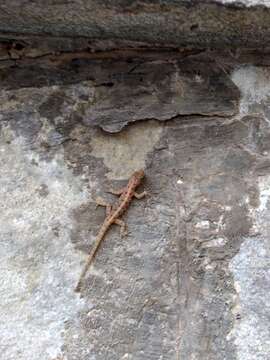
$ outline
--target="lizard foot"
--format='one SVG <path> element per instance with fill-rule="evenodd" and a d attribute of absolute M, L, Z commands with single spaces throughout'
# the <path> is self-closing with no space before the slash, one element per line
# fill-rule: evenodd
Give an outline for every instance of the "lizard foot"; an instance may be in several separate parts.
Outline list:
<path fill-rule="evenodd" d="M 120 226 L 120 234 L 121 238 L 128 235 L 128 228 L 125 222 L 119 219 L 117 219 L 113 222 L 116 224 Z"/>

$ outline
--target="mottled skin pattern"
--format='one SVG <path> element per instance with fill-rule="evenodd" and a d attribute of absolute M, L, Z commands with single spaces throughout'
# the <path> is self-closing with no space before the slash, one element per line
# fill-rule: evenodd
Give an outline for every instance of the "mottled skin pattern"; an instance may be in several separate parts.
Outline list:
<path fill-rule="evenodd" d="M 102 240 L 112 224 L 116 224 L 120 226 L 120 230 L 121 236 L 127 235 L 127 227 L 123 220 L 118 219 L 127 209 L 133 197 L 140 199 L 146 195 L 145 191 L 140 194 L 136 193 L 136 189 L 140 184 L 145 175 L 142 169 L 133 173 L 126 187 L 118 190 L 110 190 L 110 192 L 116 195 L 120 195 L 119 200 L 113 206 L 105 202 L 103 199 L 99 198 L 96 201 L 97 205 L 106 206 L 106 217 L 102 226 L 101 227 L 96 239 L 95 243 L 88 257 L 87 261 L 79 279 L 78 283 L 76 287 L 75 292 L 80 290 L 82 281 L 93 259 L 94 258 Z"/>

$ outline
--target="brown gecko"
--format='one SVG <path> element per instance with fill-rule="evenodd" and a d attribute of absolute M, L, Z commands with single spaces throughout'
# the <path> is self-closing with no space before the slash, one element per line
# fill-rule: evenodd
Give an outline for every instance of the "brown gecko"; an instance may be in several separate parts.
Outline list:
<path fill-rule="evenodd" d="M 132 200 L 133 197 L 140 199 L 146 195 L 146 190 L 140 194 L 136 193 L 136 189 L 140 184 L 145 175 L 142 169 L 133 173 L 126 187 L 122 188 L 118 190 L 109 190 L 109 192 L 116 195 L 120 195 L 119 199 L 115 205 L 107 204 L 103 199 L 99 198 L 96 200 L 97 206 L 101 205 L 106 207 L 106 217 L 100 229 L 95 242 L 91 251 L 89 255 L 83 270 L 81 274 L 77 285 L 75 291 L 79 291 L 81 287 L 81 282 L 87 271 L 93 259 L 94 258 L 102 240 L 112 224 L 116 224 L 120 226 L 120 233 L 121 237 L 127 234 L 127 226 L 124 221 L 120 220 L 119 218 L 127 209 Z"/>

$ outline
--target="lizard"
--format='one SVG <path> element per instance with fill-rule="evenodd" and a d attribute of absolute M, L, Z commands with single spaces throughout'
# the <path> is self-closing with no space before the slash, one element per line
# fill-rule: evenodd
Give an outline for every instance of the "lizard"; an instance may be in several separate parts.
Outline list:
<path fill-rule="evenodd" d="M 79 278 L 75 291 L 80 291 L 81 287 L 82 281 L 88 270 L 94 258 L 101 243 L 112 224 L 116 224 L 120 226 L 120 233 L 121 237 L 127 235 L 127 226 L 124 221 L 119 218 L 128 208 L 133 198 L 142 199 L 148 192 L 144 191 L 140 194 L 136 192 L 136 188 L 140 185 L 145 175 L 144 170 L 140 169 L 140 170 L 134 172 L 130 178 L 127 185 L 121 189 L 115 190 L 111 189 L 107 192 L 120 196 L 117 202 L 113 206 L 100 198 L 96 199 L 97 206 L 104 206 L 106 209 L 106 216 L 104 221 L 97 235 L 95 242 L 87 259 L 84 267 Z"/>

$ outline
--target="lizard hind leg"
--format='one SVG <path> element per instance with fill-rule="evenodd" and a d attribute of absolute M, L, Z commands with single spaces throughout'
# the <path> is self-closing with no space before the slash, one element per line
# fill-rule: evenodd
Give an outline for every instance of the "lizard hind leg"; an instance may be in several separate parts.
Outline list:
<path fill-rule="evenodd" d="M 121 238 L 127 235 L 128 235 L 128 228 L 126 224 L 123 220 L 117 219 L 113 222 L 116 224 L 120 226 L 120 234 Z"/>
<path fill-rule="evenodd" d="M 112 209 L 112 205 L 108 203 L 103 199 L 101 197 L 97 197 L 95 201 L 96 203 L 96 209 L 99 206 L 104 206 L 106 209 L 106 216 L 107 216 L 111 213 Z"/>
<path fill-rule="evenodd" d="M 107 190 L 107 192 L 115 195 L 122 195 L 122 194 L 126 189 L 126 187 L 122 187 L 124 188 L 117 189 L 113 189 L 111 188 Z"/>

